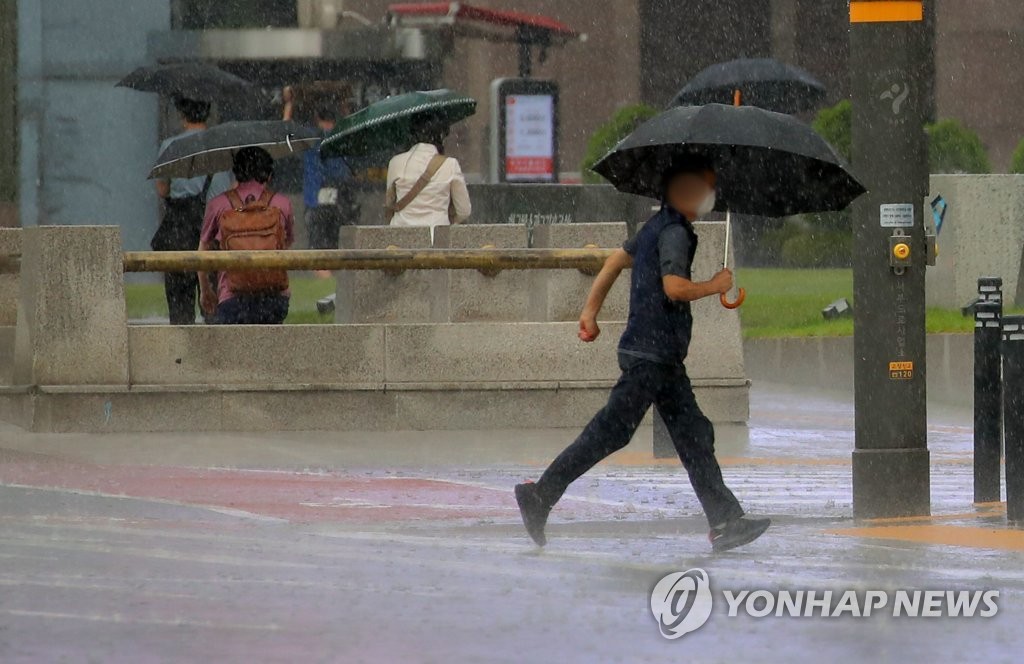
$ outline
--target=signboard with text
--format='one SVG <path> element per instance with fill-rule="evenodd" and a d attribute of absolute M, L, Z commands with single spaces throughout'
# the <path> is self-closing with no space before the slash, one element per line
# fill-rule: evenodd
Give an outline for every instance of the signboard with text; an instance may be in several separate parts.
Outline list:
<path fill-rule="evenodd" d="M 492 82 L 491 161 L 491 181 L 517 183 L 554 183 L 558 181 L 558 85 L 553 82 L 528 79 L 499 79 Z"/>

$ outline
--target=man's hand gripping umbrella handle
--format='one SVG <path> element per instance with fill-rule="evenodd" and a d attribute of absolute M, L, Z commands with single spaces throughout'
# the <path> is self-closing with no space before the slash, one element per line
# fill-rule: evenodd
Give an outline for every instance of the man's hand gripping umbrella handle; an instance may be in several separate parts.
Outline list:
<path fill-rule="evenodd" d="M 727 309 L 732 310 L 739 308 L 745 300 L 746 294 L 745 288 L 738 288 L 737 299 L 734 301 L 730 301 L 726 293 L 720 293 L 720 302 L 723 307 Z M 731 226 L 731 213 L 727 212 L 725 225 L 726 229 L 725 242 L 725 252 L 723 262 L 723 267 L 727 269 L 729 258 Z"/>

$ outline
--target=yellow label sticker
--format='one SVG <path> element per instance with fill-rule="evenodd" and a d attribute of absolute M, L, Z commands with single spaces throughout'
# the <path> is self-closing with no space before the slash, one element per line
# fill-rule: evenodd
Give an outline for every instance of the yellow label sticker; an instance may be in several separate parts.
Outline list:
<path fill-rule="evenodd" d="M 891 380 L 909 380 L 913 379 L 914 362 L 910 361 L 889 362 L 889 374 Z"/>
<path fill-rule="evenodd" d="M 894 22 L 911 22 L 922 21 L 924 17 L 922 0 L 910 1 L 866 0 L 851 0 L 850 5 L 850 17 L 851 23 Z"/>

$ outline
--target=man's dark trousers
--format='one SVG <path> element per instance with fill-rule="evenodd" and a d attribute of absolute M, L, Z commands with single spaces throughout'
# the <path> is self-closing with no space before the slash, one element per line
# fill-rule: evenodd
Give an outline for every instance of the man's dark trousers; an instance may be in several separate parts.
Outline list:
<path fill-rule="evenodd" d="M 164 285 L 169 314 L 169 322 L 173 325 L 187 325 L 195 323 L 196 317 L 196 304 L 199 284 L 197 274 L 193 272 L 189 273 L 169 273 L 164 274 Z"/>
<path fill-rule="evenodd" d="M 171 199 L 166 199 L 164 216 L 151 242 L 151 247 L 156 251 L 169 251 L 194 250 L 198 247 L 205 206 L 206 194 L 210 181 L 208 177 L 202 195 Z M 169 272 L 164 274 L 164 286 L 169 315 L 169 322 L 173 325 L 186 325 L 196 323 L 196 306 L 199 289 L 198 278 L 196 272 Z"/>
<path fill-rule="evenodd" d="M 656 406 L 668 429 L 677 452 L 689 475 L 691 483 L 711 526 L 715 527 L 744 514 L 740 504 L 724 482 L 720 467 L 714 455 L 714 428 L 697 405 L 690 380 L 682 363 L 670 365 L 624 355 L 620 355 L 621 376 L 612 391 L 607 405 L 597 413 L 577 439 L 553 461 L 537 483 L 539 494 L 548 506 L 553 506 L 568 486 L 600 461 L 628 444 L 652 403 Z"/>

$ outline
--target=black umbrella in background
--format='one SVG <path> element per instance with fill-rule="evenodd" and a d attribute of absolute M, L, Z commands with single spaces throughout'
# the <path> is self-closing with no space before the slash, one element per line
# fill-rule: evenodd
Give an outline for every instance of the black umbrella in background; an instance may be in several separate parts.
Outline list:
<path fill-rule="evenodd" d="M 700 105 L 714 103 L 755 106 L 767 110 L 784 113 L 795 113 L 811 109 L 821 103 L 826 93 L 826 87 L 808 72 L 800 68 L 782 63 L 773 59 L 763 58 L 759 59 L 740 59 L 713 65 L 701 71 L 678 93 L 671 105 L 676 106 Z"/>
<path fill-rule="evenodd" d="M 189 178 L 231 170 L 234 156 L 241 149 L 247 147 L 260 147 L 267 151 L 275 160 L 303 152 L 318 145 L 323 136 L 320 130 L 289 121 L 240 121 L 225 123 L 175 140 L 159 155 L 156 163 L 150 173 L 148 178 Z"/>
<path fill-rule="evenodd" d="M 251 83 L 235 75 L 208 64 L 191 62 L 187 63 L 140 67 L 117 83 L 117 87 L 126 87 L 140 91 L 158 93 L 168 96 L 202 100 L 207 100 L 254 93 L 255 89 Z"/>
<path fill-rule="evenodd" d="M 740 107 L 717 104 L 672 108 L 644 123 L 622 141 L 592 168 L 621 191 L 661 199 L 664 187 L 663 174 L 679 161 L 689 156 L 698 155 L 710 162 L 717 174 L 717 210 L 770 217 L 841 210 L 866 191 L 833 147 L 810 127 L 792 116 L 749 106 Z M 723 305 L 735 308 L 722 296 Z M 736 307 L 742 302 L 744 293 L 742 289 Z"/>

